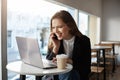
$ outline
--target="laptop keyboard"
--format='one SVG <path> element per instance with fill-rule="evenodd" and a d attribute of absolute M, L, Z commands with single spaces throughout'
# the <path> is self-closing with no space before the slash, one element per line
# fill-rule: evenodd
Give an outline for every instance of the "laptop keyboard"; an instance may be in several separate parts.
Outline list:
<path fill-rule="evenodd" d="M 42 64 L 46 67 L 56 67 L 56 63 L 54 63 L 50 61 L 43 61 L 44 63 Z"/>

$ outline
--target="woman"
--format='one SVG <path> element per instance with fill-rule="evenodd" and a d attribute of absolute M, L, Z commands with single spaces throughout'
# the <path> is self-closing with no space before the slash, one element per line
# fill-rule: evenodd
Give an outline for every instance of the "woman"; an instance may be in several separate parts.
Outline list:
<path fill-rule="evenodd" d="M 72 71 L 71 71 L 67 73 L 58 75 L 59 79 L 60 80 L 89 80 L 89 77 L 88 77 L 91 71 L 90 69 L 91 63 L 91 50 L 90 39 L 86 36 L 84 35 L 79 31 L 77 26 L 73 18 L 70 14 L 70 13 L 64 10 L 62 10 L 58 12 L 51 18 L 51 23 L 50 30 L 51 30 L 49 43 L 48 48 L 48 55 L 45 57 L 50 60 L 55 60 L 56 55 L 59 54 L 67 54 L 69 58 L 68 57 L 67 62 L 73 65 L 73 67 Z"/>

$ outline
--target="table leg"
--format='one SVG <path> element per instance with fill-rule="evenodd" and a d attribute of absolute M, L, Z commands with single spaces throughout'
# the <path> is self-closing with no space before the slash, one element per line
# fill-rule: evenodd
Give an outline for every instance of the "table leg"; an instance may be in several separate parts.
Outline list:
<path fill-rule="evenodd" d="M 54 80 L 59 80 L 58 77 L 58 75 L 54 75 L 53 78 L 54 76 Z"/>
<path fill-rule="evenodd" d="M 97 53 L 97 73 L 98 71 L 98 68 L 100 64 L 100 50 L 98 50 Z M 99 80 L 99 74 L 98 72 L 97 74 L 97 80 Z"/>
<path fill-rule="evenodd" d="M 42 80 L 42 76 L 36 76 L 36 80 Z"/>
<path fill-rule="evenodd" d="M 115 59 L 113 57 L 113 66 L 112 71 L 114 74 L 115 70 Z M 114 44 L 112 45 L 113 51 L 113 56 L 115 56 L 115 45 Z"/>
<path fill-rule="evenodd" d="M 26 75 L 20 75 L 20 80 L 25 80 L 26 79 Z"/>
<path fill-rule="evenodd" d="M 101 49 L 103 50 L 103 54 L 104 62 L 104 80 L 106 80 L 106 62 L 105 53 L 105 49 Z"/>

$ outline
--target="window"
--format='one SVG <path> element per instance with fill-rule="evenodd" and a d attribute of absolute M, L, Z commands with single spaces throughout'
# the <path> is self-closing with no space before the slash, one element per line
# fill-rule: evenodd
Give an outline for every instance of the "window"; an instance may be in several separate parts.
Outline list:
<path fill-rule="evenodd" d="M 49 35 L 49 31 L 50 19 L 51 17 L 56 11 L 61 10 L 66 10 L 70 12 L 73 16 L 74 18 L 75 9 L 71 8 L 67 6 L 62 6 L 43 0 L 8 0 L 7 3 L 7 35 L 7 47 L 8 63 L 12 61 L 15 61 L 20 59 L 20 57 L 18 51 L 15 37 L 17 36 L 32 37 L 37 38 L 39 42 L 40 48 L 42 50 L 40 50 L 42 54 L 46 54 L 47 50 L 47 47 Z M 15 77 L 17 80 L 16 74 L 8 71 L 8 76 L 9 80 L 15 80 Z M 48 8 L 49 6 L 49 10 Z"/>
<path fill-rule="evenodd" d="M 88 36 L 88 30 L 89 32 L 88 25 L 88 15 L 82 12 L 79 12 L 79 29 L 83 34 Z"/>

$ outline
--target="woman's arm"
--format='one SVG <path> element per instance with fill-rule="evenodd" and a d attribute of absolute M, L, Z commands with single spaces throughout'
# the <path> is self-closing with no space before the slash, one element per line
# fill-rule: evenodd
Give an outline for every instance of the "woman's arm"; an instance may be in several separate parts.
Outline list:
<path fill-rule="evenodd" d="M 48 52 L 46 53 L 48 53 L 46 57 L 46 59 L 51 60 L 54 58 L 52 57 L 56 57 L 56 54 L 52 52 L 52 51 L 48 49 Z"/>
<path fill-rule="evenodd" d="M 60 45 L 60 40 L 54 38 L 54 36 L 55 38 L 54 33 L 51 33 L 50 35 L 48 47 L 48 52 L 46 53 L 48 53 L 46 57 L 47 59 L 52 60 L 54 56 L 55 57 L 58 53 Z"/>

